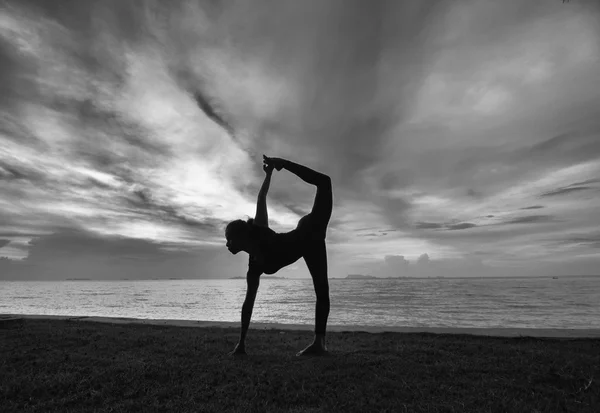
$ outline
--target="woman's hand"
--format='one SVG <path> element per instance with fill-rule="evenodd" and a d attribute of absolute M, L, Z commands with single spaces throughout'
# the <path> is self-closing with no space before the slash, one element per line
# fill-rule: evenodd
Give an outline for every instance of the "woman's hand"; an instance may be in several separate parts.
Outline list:
<path fill-rule="evenodd" d="M 273 167 L 279 171 L 283 168 L 283 159 L 279 158 L 271 157 L 267 157 L 267 156 L 263 154 L 263 161 L 264 165 L 263 168 L 269 167 L 272 171 Z"/>
<path fill-rule="evenodd" d="M 274 168 L 275 167 L 271 164 L 264 163 L 263 166 L 263 170 L 268 174 L 272 174 Z"/>

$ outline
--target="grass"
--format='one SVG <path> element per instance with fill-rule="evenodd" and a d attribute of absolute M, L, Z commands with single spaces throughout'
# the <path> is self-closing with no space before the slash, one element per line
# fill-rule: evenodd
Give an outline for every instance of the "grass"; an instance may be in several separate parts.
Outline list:
<path fill-rule="evenodd" d="M 0 411 L 5 412 L 274 412 L 597 412 L 600 405 L 600 339 L 573 339 L 495 338 L 464 335 L 387 333 L 329 333 L 328 343 L 332 356 L 308 359 L 294 357 L 312 338 L 310 333 L 272 330 L 250 330 L 247 346 L 250 356 L 233 358 L 227 355 L 237 341 L 237 329 L 168 327 L 162 326 L 105 324 L 86 321 L 51 320 L 26 320 L 22 327 L 0 330 Z"/>

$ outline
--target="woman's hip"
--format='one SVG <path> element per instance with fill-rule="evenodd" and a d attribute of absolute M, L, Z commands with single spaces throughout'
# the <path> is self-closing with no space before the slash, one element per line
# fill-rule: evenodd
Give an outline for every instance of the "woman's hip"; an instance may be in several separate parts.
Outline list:
<path fill-rule="evenodd" d="M 326 232 L 327 228 L 328 220 L 323 220 L 319 219 L 319 216 L 315 216 L 313 213 L 309 213 L 301 218 L 298 223 L 296 230 L 301 238 L 306 240 L 317 239 L 322 239 L 326 238 Z"/>

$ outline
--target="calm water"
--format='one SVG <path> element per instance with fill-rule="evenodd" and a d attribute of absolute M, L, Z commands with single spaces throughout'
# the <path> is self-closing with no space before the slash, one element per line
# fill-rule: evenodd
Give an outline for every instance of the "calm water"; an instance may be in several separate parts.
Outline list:
<path fill-rule="evenodd" d="M 600 277 L 555 278 L 524 279 L 412 279 L 330 280 L 331 310 L 329 325 L 460 327 L 584 328 L 600 328 Z M 0 282 L 0 313 L 123 317 L 220 321 L 239 321 L 241 306 L 245 293 L 245 280 L 150 280 L 146 281 L 73 281 L 51 282 Z M 252 320 L 256 322 L 269 322 L 313 325 L 315 298 L 311 280 L 293 280 L 265 279 L 261 283 Z"/>

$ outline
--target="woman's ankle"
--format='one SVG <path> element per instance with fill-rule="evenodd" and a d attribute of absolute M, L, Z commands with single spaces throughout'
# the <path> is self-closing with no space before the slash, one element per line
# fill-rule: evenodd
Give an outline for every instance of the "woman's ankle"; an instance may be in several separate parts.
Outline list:
<path fill-rule="evenodd" d="M 316 332 L 314 339 L 314 343 L 323 347 L 325 347 L 326 340 L 325 339 L 325 334 L 317 333 Z"/>

